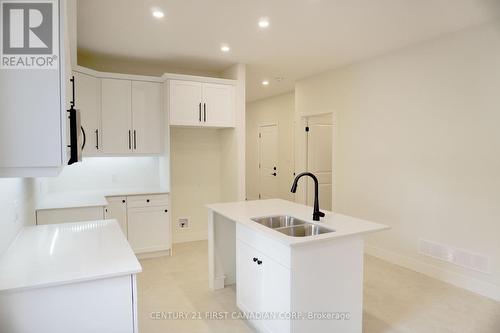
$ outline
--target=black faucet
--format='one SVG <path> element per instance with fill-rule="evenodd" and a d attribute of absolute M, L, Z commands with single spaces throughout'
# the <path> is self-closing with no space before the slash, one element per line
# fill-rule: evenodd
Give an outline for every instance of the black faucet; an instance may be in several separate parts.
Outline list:
<path fill-rule="evenodd" d="M 318 181 L 317 177 L 313 174 L 309 172 L 303 172 L 296 176 L 292 185 L 291 191 L 292 193 L 296 193 L 298 182 L 299 179 L 304 176 L 309 176 L 313 179 L 315 186 L 314 208 L 313 213 L 313 220 L 316 221 L 320 221 L 320 217 L 324 217 L 325 215 L 324 213 L 319 210 L 318 187 Z"/>

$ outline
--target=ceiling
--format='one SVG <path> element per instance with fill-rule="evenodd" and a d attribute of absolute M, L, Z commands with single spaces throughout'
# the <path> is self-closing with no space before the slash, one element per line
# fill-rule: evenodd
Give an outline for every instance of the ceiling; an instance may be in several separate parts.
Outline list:
<path fill-rule="evenodd" d="M 86 52 L 124 58 L 132 58 L 137 61 L 163 63 L 168 66 L 214 72 L 219 72 L 235 63 L 247 63 L 247 101 L 255 100 L 293 90 L 296 80 L 330 69 L 388 52 L 415 43 L 492 20 L 500 13 L 497 0 L 78 0 L 78 47 Z M 268 17 L 271 25 L 266 29 L 259 28 L 257 23 L 260 17 Z M 165 12 L 165 17 L 161 19 L 153 18 L 152 11 L 156 7 Z M 232 50 L 227 53 L 220 52 L 221 43 L 228 43 Z M 266 87 L 260 83 L 267 78 L 271 83 Z M 278 83 L 277 77 L 285 78 Z"/>

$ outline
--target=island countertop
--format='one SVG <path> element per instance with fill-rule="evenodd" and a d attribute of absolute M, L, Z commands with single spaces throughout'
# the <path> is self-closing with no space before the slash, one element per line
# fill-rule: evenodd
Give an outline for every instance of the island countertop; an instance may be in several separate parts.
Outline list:
<path fill-rule="evenodd" d="M 323 211 L 326 216 L 319 221 L 312 221 L 312 207 L 280 199 L 268 199 L 264 200 L 246 201 L 226 203 L 219 203 L 207 205 L 207 208 L 218 214 L 223 216 L 228 219 L 246 226 L 280 242 L 286 245 L 293 246 L 315 242 L 337 239 L 343 237 L 365 234 L 389 229 L 389 226 L 337 213 L 327 211 Z M 333 232 L 310 236 L 302 237 L 295 237 L 289 236 L 253 221 L 252 218 L 270 216 L 287 215 L 334 230 Z"/>

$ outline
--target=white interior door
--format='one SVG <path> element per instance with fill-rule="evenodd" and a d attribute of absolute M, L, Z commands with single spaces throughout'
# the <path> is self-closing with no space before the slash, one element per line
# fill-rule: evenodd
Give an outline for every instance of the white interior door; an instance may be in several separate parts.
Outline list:
<path fill-rule="evenodd" d="M 122 154 L 132 152 L 132 147 L 131 143 L 132 137 L 131 93 L 131 81 L 127 80 L 111 79 L 102 79 L 101 83 L 102 87 L 102 130 L 103 148 L 106 153 Z"/>
<path fill-rule="evenodd" d="M 276 198 L 278 197 L 278 177 L 279 173 L 278 164 L 278 156 L 279 152 L 278 141 L 278 127 L 275 123 L 274 125 L 259 126 L 259 198 L 263 199 Z"/>
<path fill-rule="evenodd" d="M 161 84 L 152 82 L 132 81 L 132 120 L 134 133 L 133 134 L 133 143 L 134 151 L 145 154 L 161 153 L 161 144 L 162 140 L 161 131 L 162 126 L 161 111 Z"/>
<path fill-rule="evenodd" d="M 308 118 L 308 125 L 309 130 L 307 134 L 307 170 L 317 176 L 319 183 L 319 190 L 320 208 L 326 210 L 332 210 L 332 157 L 333 129 L 332 116 L 330 115 L 316 116 Z M 314 201 L 314 182 L 308 177 L 307 188 L 307 204 L 312 206 Z"/>

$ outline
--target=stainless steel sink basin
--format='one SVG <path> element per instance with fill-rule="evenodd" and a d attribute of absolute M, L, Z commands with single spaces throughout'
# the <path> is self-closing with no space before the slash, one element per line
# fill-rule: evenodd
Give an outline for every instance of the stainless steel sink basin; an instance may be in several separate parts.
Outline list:
<path fill-rule="evenodd" d="M 270 216 L 266 217 L 254 218 L 252 219 L 253 221 L 273 229 L 293 226 L 302 225 L 306 223 L 306 222 L 299 219 L 294 218 L 294 217 L 284 215 L 282 216 Z"/>
<path fill-rule="evenodd" d="M 256 222 L 269 228 L 271 228 L 286 235 L 294 237 L 303 237 L 327 233 L 336 231 L 317 224 L 310 223 L 290 216 L 284 215 L 280 215 L 278 216 L 270 216 L 257 218 L 253 218 L 252 221 Z"/>
<path fill-rule="evenodd" d="M 292 227 L 288 227 L 277 229 L 276 230 L 280 232 L 289 236 L 298 237 L 302 237 L 315 235 L 333 232 L 335 231 L 315 224 L 307 223 L 308 224 Z"/>

